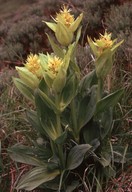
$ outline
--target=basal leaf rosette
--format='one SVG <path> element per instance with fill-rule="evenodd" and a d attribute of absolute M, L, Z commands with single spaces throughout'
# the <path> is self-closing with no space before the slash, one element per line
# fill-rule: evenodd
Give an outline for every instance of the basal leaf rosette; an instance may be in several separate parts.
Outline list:
<path fill-rule="evenodd" d="M 104 35 L 100 34 L 100 35 L 99 39 L 94 39 L 94 41 L 88 37 L 88 42 L 95 56 L 96 69 L 96 73 L 98 77 L 99 78 L 103 78 L 107 76 L 107 74 L 109 74 L 112 68 L 113 62 L 113 56 L 118 47 L 124 42 L 122 41 L 118 42 L 120 43 L 116 43 L 117 41 L 117 39 L 112 40 L 112 34 L 105 31 Z"/>
<path fill-rule="evenodd" d="M 61 45 L 66 46 L 67 46 L 72 43 L 74 35 L 74 33 L 77 29 L 83 17 L 83 13 L 81 13 L 75 20 L 74 15 L 71 14 L 71 9 L 68 9 L 68 7 L 64 5 L 63 6 L 59 13 L 57 13 L 55 18 L 52 19 L 56 22 L 55 23 L 49 22 L 45 22 L 49 28 L 53 30 L 55 33 L 55 37 L 56 35 L 57 40 Z"/>
<path fill-rule="evenodd" d="M 32 100 L 33 99 L 34 91 L 38 86 L 42 78 L 43 78 L 42 71 L 40 64 L 39 57 L 37 54 L 30 54 L 27 58 L 26 62 L 23 67 L 20 67 L 16 66 L 16 69 L 19 75 L 19 78 L 13 78 L 14 82 L 16 86 L 22 94 Z"/>

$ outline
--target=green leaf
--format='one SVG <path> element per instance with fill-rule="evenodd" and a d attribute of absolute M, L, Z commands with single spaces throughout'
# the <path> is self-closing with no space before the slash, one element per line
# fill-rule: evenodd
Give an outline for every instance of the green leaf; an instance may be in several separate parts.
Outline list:
<path fill-rule="evenodd" d="M 79 92 L 82 94 L 88 91 L 93 85 L 97 84 L 98 80 L 97 77 L 96 72 L 94 69 L 93 71 L 89 73 L 85 76 L 84 77 L 80 82 L 79 87 Z"/>
<path fill-rule="evenodd" d="M 119 42 L 120 43 L 114 44 L 116 45 L 112 47 L 111 51 L 114 52 L 115 52 L 120 45 L 125 41 L 123 40 Z"/>
<path fill-rule="evenodd" d="M 46 167 L 42 166 L 34 168 L 33 169 L 24 175 L 23 176 L 18 183 L 16 187 L 16 189 L 24 189 L 30 191 L 36 188 L 40 185 L 48 181 L 49 181 L 53 180 L 56 176 L 60 174 L 60 171 L 58 170 L 54 170 L 49 172 Z"/>
<path fill-rule="evenodd" d="M 72 31 L 68 28 L 62 23 L 58 22 L 57 25 L 55 33 L 55 35 L 58 41 L 61 45 L 68 46 L 70 43 L 71 45 L 71 43 L 73 39 L 73 32 L 70 32 Z"/>
<path fill-rule="evenodd" d="M 57 24 L 49 22 L 42 21 L 45 22 L 48 27 L 55 32 L 56 30 L 56 28 Z"/>
<path fill-rule="evenodd" d="M 112 68 L 113 62 L 113 54 L 111 50 L 109 49 L 108 49 L 102 53 L 97 59 L 95 62 L 96 64 L 96 73 L 98 78 L 105 78 L 110 72 Z"/>
<path fill-rule="evenodd" d="M 59 47 L 47 33 L 47 35 L 48 39 L 55 54 L 56 55 L 60 58 L 64 58 L 64 54 L 62 48 Z"/>
<path fill-rule="evenodd" d="M 117 91 L 111 94 L 110 94 L 107 96 L 103 98 L 97 103 L 96 110 L 95 114 L 97 115 L 99 113 L 103 112 L 111 107 L 114 107 L 117 103 L 121 97 L 123 95 L 124 91 L 125 90 L 121 89 Z"/>
<path fill-rule="evenodd" d="M 73 32 L 75 32 L 80 24 L 82 20 L 83 16 L 83 14 L 82 12 L 72 24 L 71 23 L 70 30 Z"/>
<path fill-rule="evenodd" d="M 64 143 L 67 138 L 67 130 L 66 130 L 62 133 L 63 134 L 59 136 L 54 142 L 57 144 L 64 144 Z"/>
<path fill-rule="evenodd" d="M 78 111 L 78 125 L 80 129 L 92 118 L 95 112 L 96 106 L 97 92 L 97 88 L 98 87 L 94 86 L 91 88 L 91 92 L 90 95 L 87 95 L 80 101 Z"/>
<path fill-rule="evenodd" d="M 59 168 L 60 162 L 59 158 L 58 157 L 54 155 L 54 156 L 51 157 L 48 161 L 47 167 L 48 171 L 51 171 Z"/>
<path fill-rule="evenodd" d="M 39 88 L 40 90 L 46 94 L 50 93 L 49 92 L 49 89 L 44 79 L 44 78 L 40 81 Z"/>
<path fill-rule="evenodd" d="M 78 80 L 76 76 L 76 74 L 72 74 L 74 75 L 70 75 L 67 81 L 65 86 L 62 91 L 60 102 L 60 110 L 62 111 L 69 105 L 71 101 L 75 96 L 77 93 L 78 84 Z"/>
<path fill-rule="evenodd" d="M 67 72 L 63 67 L 64 66 L 62 66 L 57 75 L 53 82 L 52 86 L 53 90 L 57 93 L 61 93 L 61 92 L 64 87 L 66 82 L 66 78 Z"/>
<path fill-rule="evenodd" d="M 53 111 L 54 109 L 54 112 L 58 113 L 59 111 L 56 106 L 54 102 L 50 99 L 51 98 L 39 89 L 36 91 L 38 93 L 44 102 L 47 106 L 48 107 L 52 109 Z"/>
<path fill-rule="evenodd" d="M 88 42 L 92 51 L 93 51 L 94 55 L 97 56 L 98 54 L 98 50 L 96 46 L 92 40 L 92 39 L 88 37 Z"/>
<path fill-rule="evenodd" d="M 16 69 L 18 72 L 20 78 L 24 83 L 25 85 L 26 83 L 27 87 L 29 87 L 33 90 L 38 87 L 40 79 L 39 81 L 38 77 L 31 72 L 25 67 L 16 67 Z"/>
<path fill-rule="evenodd" d="M 85 153 L 90 150 L 92 146 L 88 144 L 80 144 L 82 145 L 78 145 L 72 148 L 69 153 L 68 156 L 67 160 L 67 164 L 66 169 L 68 170 L 72 170 L 78 167 L 82 162 L 84 158 Z"/>
<path fill-rule="evenodd" d="M 46 136 L 46 134 L 41 124 L 36 111 L 27 111 L 26 115 L 27 113 L 27 118 L 30 123 L 35 130 L 41 134 L 41 135 Z"/>
<path fill-rule="evenodd" d="M 14 160 L 14 161 L 30 165 L 38 166 L 45 165 L 45 163 L 34 154 L 34 149 L 27 147 L 23 145 L 16 145 L 10 148 L 8 148 L 8 152 L 12 160 Z"/>
<path fill-rule="evenodd" d="M 76 41 L 76 45 L 77 45 L 81 35 L 81 31 L 82 27 L 83 26 L 79 27 L 78 31 L 77 29 Z"/>
<path fill-rule="evenodd" d="M 103 139 L 111 133 L 112 124 L 113 118 L 112 108 L 108 108 L 110 109 L 105 110 L 105 112 L 101 113 L 101 117 L 100 121 L 101 127 L 100 134 L 102 139 Z"/>
<path fill-rule="evenodd" d="M 38 113 L 41 124 L 48 137 L 53 140 L 57 139 L 60 136 L 58 132 L 57 133 L 57 128 L 56 115 L 54 111 L 50 108 L 49 107 L 45 102 L 41 96 L 40 94 L 39 96 L 39 92 L 36 92 L 35 95 L 35 100 L 37 109 L 37 113 Z"/>
<path fill-rule="evenodd" d="M 27 86 L 23 81 L 18 78 L 13 78 L 13 81 L 15 85 L 19 90 L 25 97 L 33 102 L 34 102 L 34 98 L 33 91 L 31 88 L 27 87 Z"/>
<path fill-rule="evenodd" d="M 100 137 L 100 132 L 99 125 L 95 122 L 92 120 L 86 124 L 82 130 L 83 136 L 86 144 L 87 143 L 91 143 L 93 140 L 101 138 Z"/>

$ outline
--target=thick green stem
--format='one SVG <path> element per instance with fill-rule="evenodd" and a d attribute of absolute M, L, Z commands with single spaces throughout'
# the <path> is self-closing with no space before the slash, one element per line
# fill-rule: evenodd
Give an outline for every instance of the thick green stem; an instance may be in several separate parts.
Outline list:
<path fill-rule="evenodd" d="M 98 83 L 97 96 L 97 102 L 101 100 L 103 88 L 103 82 L 101 78 L 98 78 Z"/>

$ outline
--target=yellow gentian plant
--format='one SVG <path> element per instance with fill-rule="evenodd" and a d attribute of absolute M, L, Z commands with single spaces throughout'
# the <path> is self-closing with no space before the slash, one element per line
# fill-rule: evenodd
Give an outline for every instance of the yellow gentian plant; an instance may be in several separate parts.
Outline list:
<path fill-rule="evenodd" d="M 113 108 L 123 94 L 123 90 L 118 90 L 110 94 L 106 94 L 103 88 L 104 79 L 111 70 L 113 63 L 113 57 L 115 52 L 122 42 L 116 43 L 116 40 L 112 40 L 110 33 L 101 34 L 99 39 L 92 40 L 88 38 L 89 44 L 95 56 L 95 70 L 85 75 L 81 80 L 79 68 L 76 62 L 76 52 L 78 41 L 81 35 L 81 27 L 79 26 L 83 16 L 82 12 L 76 19 L 67 6 L 63 6 L 59 13 L 53 18 L 54 22 L 45 22 L 48 27 L 54 32 L 58 43 L 55 43 L 51 37 L 47 34 L 47 36 L 54 53 L 48 53 L 30 54 L 27 59 L 23 67 L 16 67 L 20 78 L 14 78 L 14 83 L 24 96 L 33 101 L 34 105 L 34 110 L 27 110 L 27 116 L 30 123 L 36 130 L 38 136 L 42 138 L 43 142 L 39 144 L 34 140 L 32 146 L 16 145 L 8 149 L 10 155 L 12 159 L 18 162 L 25 163 L 32 165 L 32 169 L 22 176 L 15 186 L 18 190 L 24 189 L 30 191 L 38 187 L 42 187 L 44 191 L 51 191 L 66 192 L 76 190 L 83 190 L 84 180 L 79 178 L 82 173 L 86 176 L 85 185 L 93 186 L 95 191 L 99 191 L 99 187 L 104 185 L 105 181 L 115 174 L 113 163 L 113 159 L 114 152 L 121 157 L 120 152 L 116 153 L 110 142 L 113 118 L 112 113 Z M 89 171 L 90 177 L 86 173 L 86 169 L 93 168 Z M 112 147 L 112 154 L 110 151 Z"/>

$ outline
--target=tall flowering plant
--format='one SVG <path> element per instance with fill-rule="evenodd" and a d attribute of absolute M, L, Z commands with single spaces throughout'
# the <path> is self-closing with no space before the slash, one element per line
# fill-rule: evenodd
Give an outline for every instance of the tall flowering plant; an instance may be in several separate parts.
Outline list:
<path fill-rule="evenodd" d="M 24 189 L 30 191 L 38 187 L 42 188 L 46 191 L 64 191 L 68 192 L 73 191 L 78 188 L 85 190 L 90 182 L 94 182 L 91 178 L 96 178 L 94 187 L 97 191 L 99 188 L 98 181 L 103 181 L 108 176 L 113 176 L 115 172 L 112 165 L 114 157 L 114 148 L 112 154 L 110 151 L 111 147 L 110 138 L 112 127 L 112 110 L 115 105 L 123 94 L 123 90 L 119 90 L 113 93 L 106 94 L 102 86 L 106 77 L 109 73 L 112 67 L 114 54 L 116 50 L 122 42 L 118 43 L 111 39 L 111 34 L 106 33 L 103 35 L 101 34 L 99 39 L 92 40 L 88 38 L 89 44 L 95 56 L 95 69 L 81 79 L 79 67 L 76 61 L 76 52 L 77 46 L 81 33 L 81 29 L 80 25 L 83 15 L 82 13 L 75 19 L 67 5 L 63 7 L 53 20 L 53 22 L 45 22 L 54 33 L 58 43 L 55 43 L 53 39 L 47 34 L 50 43 L 54 53 L 29 55 L 23 67 L 16 67 L 20 78 L 14 78 L 14 83 L 23 95 L 33 102 L 35 110 L 27 110 L 27 116 L 30 123 L 36 130 L 43 142 L 38 144 L 34 140 L 34 146 L 15 145 L 8 150 L 11 157 L 15 161 L 32 165 L 32 169 L 22 176 L 20 180 L 16 182 L 16 189 Z M 84 183 L 81 178 L 88 167 L 93 167 L 89 178 L 86 174 L 87 179 Z"/>

